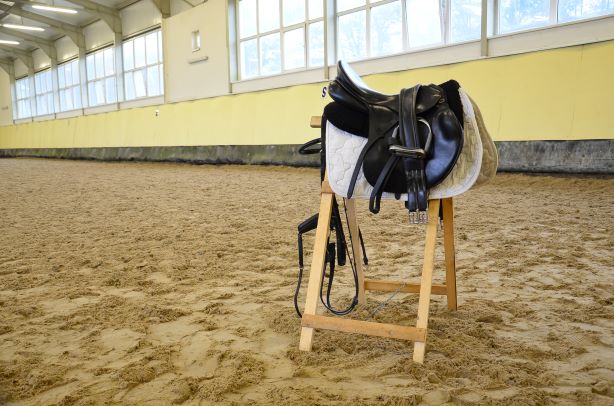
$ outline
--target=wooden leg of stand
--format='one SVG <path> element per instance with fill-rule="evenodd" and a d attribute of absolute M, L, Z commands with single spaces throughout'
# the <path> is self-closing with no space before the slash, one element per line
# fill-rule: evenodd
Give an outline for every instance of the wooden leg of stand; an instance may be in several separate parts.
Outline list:
<path fill-rule="evenodd" d="M 355 201 L 352 199 L 344 199 L 346 207 L 348 219 L 348 226 L 351 239 L 353 258 L 355 262 L 356 270 L 358 278 L 358 304 L 366 304 L 364 284 L 364 278 L 362 256 L 363 254 L 361 249 L 358 224 L 355 207 Z"/>
<path fill-rule="evenodd" d="M 328 238 L 330 231 L 330 225 L 334 193 L 324 191 L 328 185 L 326 179 L 323 184 L 323 191 L 321 194 L 321 201 L 314 245 L 314 248 L 307 289 L 306 302 L 303 315 L 315 315 L 317 308 L 319 291 L 323 276 L 326 256 Z M 302 327 L 300 340 L 299 349 L 305 351 L 311 351 L 314 332 L 314 329 L 310 327 Z"/>
<path fill-rule="evenodd" d="M 446 272 L 447 300 L 449 310 L 457 310 L 456 274 L 455 257 L 454 233 L 453 210 L 453 202 L 452 198 L 447 198 L 442 200 L 443 208 L 444 245 L 445 264 Z"/>
<path fill-rule="evenodd" d="M 439 213 L 440 199 L 429 201 L 428 218 L 428 223 L 426 227 L 425 248 L 424 252 L 423 265 L 420 287 L 420 292 L 416 328 L 427 329 L 432 283 L 432 277 L 434 265 L 434 261 L 437 231 L 437 227 L 439 220 Z M 426 341 L 415 341 L 414 348 L 413 360 L 418 363 L 423 363 L 424 359 L 426 345 Z"/>

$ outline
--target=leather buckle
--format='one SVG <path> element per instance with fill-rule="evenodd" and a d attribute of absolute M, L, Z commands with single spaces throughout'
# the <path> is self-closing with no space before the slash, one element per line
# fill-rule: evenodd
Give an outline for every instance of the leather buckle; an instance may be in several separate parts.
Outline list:
<path fill-rule="evenodd" d="M 395 155 L 405 157 L 409 157 L 419 159 L 424 159 L 426 155 L 426 151 L 421 148 L 410 148 L 399 145 L 389 145 L 389 152 Z"/>
<path fill-rule="evenodd" d="M 428 215 L 427 211 L 419 211 L 411 212 L 410 210 L 409 215 L 409 223 L 412 224 L 427 224 L 428 222 Z"/>

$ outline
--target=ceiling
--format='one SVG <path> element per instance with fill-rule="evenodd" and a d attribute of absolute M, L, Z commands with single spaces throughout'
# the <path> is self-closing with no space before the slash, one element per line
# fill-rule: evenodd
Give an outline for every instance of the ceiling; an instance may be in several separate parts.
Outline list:
<path fill-rule="evenodd" d="M 88 0 L 71 2 L 67 0 L 0 0 L 0 36 L 0 40 L 7 40 L 18 41 L 20 45 L 6 44 L 0 44 L 0 59 L 14 59 L 15 55 L 10 50 L 30 52 L 38 47 L 35 40 L 38 38 L 49 41 L 55 40 L 65 35 L 62 31 L 54 28 L 45 23 L 45 19 L 51 19 L 58 23 L 62 23 L 81 28 L 100 19 L 94 8 L 99 5 L 118 10 L 139 0 Z M 70 14 L 39 10 L 31 7 L 36 4 L 63 7 L 77 10 L 77 14 Z M 1 26 L 3 24 L 10 24 L 25 25 L 44 28 L 44 31 L 28 31 L 16 30 Z"/>

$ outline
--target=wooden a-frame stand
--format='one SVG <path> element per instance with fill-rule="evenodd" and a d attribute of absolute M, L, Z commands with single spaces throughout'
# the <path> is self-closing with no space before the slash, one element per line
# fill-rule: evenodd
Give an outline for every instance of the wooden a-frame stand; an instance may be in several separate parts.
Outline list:
<path fill-rule="evenodd" d="M 452 198 L 430 200 L 429 203 L 421 281 L 417 284 L 365 279 L 361 262 L 362 255 L 354 199 L 345 199 L 349 230 L 359 286 L 358 302 L 362 305 L 366 303 L 365 290 L 389 292 L 419 293 L 419 298 L 416 327 L 347 319 L 316 314 L 319 300 L 319 292 L 323 277 L 333 204 L 334 194 L 325 175 L 321 190 L 321 199 L 312 260 L 307 288 L 306 301 L 301 323 L 300 350 L 311 351 L 315 329 L 323 329 L 414 341 L 413 361 L 420 363 L 424 361 L 430 300 L 432 294 L 446 295 L 449 310 L 456 310 L 457 304 L 453 212 L 453 203 Z M 444 239 L 444 252 L 446 275 L 446 285 L 433 285 L 432 280 L 440 206 L 442 206 Z M 314 117 L 311 122 L 311 127 L 319 127 L 319 120 Z"/>

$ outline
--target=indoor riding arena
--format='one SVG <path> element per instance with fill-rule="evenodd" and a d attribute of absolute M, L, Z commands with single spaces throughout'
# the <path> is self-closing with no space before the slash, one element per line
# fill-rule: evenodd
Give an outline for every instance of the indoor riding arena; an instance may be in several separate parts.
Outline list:
<path fill-rule="evenodd" d="M 614 1 L 603 0 L 0 0 L 0 405 L 614 405 Z"/>

